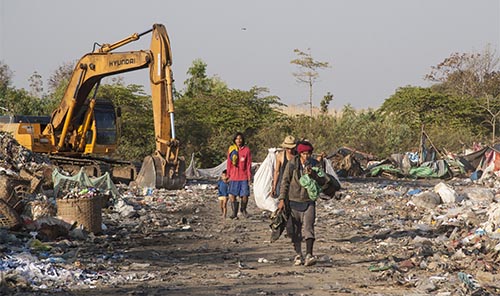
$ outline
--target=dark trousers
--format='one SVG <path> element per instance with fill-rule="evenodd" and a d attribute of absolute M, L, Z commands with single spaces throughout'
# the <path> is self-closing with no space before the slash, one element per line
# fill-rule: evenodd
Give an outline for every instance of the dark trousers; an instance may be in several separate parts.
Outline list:
<path fill-rule="evenodd" d="M 307 240 L 308 239 L 315 239 L 315 235 L 314 228 L 316 212 L 315 205 L 314 203 L 310 203 L 304 211 L 300 211 L 292 207 L 291 210 L 287 227 L 287 232 L 289 237 L 291 238 L 292 242 L 297 243 L 301 242 L 303 238 Z"/>

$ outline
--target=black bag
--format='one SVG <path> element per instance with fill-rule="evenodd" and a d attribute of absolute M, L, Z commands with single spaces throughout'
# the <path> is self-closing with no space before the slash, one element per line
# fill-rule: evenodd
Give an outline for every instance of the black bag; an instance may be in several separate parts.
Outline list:
<path fill-rule="evenodd" d="M 337 179 L 332 175 L 327 173 L 326 174 L 327 178 L 328 176 L 328 181 L 321 186 L 322 193 L 330 197 L 334 197 L 335 193 L 341 189 L 341 186 Z"/>
<path fill-rule="evenodd" d="M 271 224 L 269 225 L 272 231 L 271 233 L 271 237 L 270 242 L 274 242 L 279 239 L 279 238 L 285 229 L 287 224 L 288 217 L 287 212 L 286 210 L 277 210 L 272 214 L 271 219 Z"/>

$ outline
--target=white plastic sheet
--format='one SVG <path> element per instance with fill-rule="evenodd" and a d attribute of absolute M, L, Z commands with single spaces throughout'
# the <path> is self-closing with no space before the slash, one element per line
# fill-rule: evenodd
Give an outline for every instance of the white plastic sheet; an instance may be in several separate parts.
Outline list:
<path fill-rule="evenodd" d="M 323 159 L 325 165 L 325 169 L 326 173 L 330 174 L 330 175 L 334 176 L 338 183 L 341 184 L 339 178 L 334 169 L 331 162 L 327 159 Z"/>
<path fill-rule="evenodd" d="M 190 164 L 186 170 L 186 177 L 189 179 L 215 179 L 219 178 L 223 170 L 225 170 L 227 166 L 227 162 L 225 161 L 224 161 L 217 166 L 213 168 L 209 168 L 205 169 L 196 168 L 195 165 L 194 152 L 191 157 L 191 159 Z"/>

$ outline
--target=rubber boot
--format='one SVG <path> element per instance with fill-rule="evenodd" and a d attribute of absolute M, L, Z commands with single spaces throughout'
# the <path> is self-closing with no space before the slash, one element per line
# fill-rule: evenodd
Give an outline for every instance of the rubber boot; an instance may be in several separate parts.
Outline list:
<path fill-rule="evenodd" d="M 239 202 L 235 201 L 231 203 L 232 211 L 232 215 L 230 217 L 231 219 L 235 219 L 237 216 L 239 208 Z"/>
<path fill-rule="evenodd" d="M 244 218 L 248 217 L 248 214 L 246 210 L 248 202 L 248 200 L 242 200 L 241 203 L 241 212 Z"/>

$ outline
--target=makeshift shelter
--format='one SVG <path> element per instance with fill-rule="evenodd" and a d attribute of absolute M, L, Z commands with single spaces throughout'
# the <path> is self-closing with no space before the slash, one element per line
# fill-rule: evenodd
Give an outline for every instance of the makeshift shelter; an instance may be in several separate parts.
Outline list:
<path fill-rule="evenodd" d="M 367 175 L 372 177 L 379 176 L 396 177 L 398 178 L 405 177 L 417 179 L 418 178 L 449 178 L 453 176 L 453 173 L 447 160 L 439 160 L 435 161 L 431 161 L 423 163 L 419 166 L 412 166 L 406 169 L 399 167 L 396 163 L 389 161 L 385 161 L 368 169 L 367 171 Z"/>
<path fill-rule="evenodd" d="M 465 167 L 467 172 L 480 172 L 484 175 L 490 172 L 500 176 L 500 144 L 496 144 L 492 146 L 486 146 L 479 150 L 463 156 L 459 156 L 458 159 Z"/>
<path fill-rule="evenodd" d="M 361 152 L 351 148 L 347 147 L 341 147 L 336 152 L 326 157 L 330 161 L 334 169 L 337 173 L 343 177 L 352 176 L 360 176 L 363 174 L 364 170 L 369 162 L 375 159 L 374 156 L 368 153 Z"/>
<path fill-rule="evenodd" d="M 463 175 L 466 171 L 466 166 L 461 162 L 440 152 L 436 147 L 422 127 L 420 143 L 419 148 L 409 152 L 394 154 L 388 159 L 377 164 L 371 167 L 366 170 L 368 176 L 378 176 L 383 175 L 397 177 L 422 178 L 450 178 L 457 175 Z"/>

